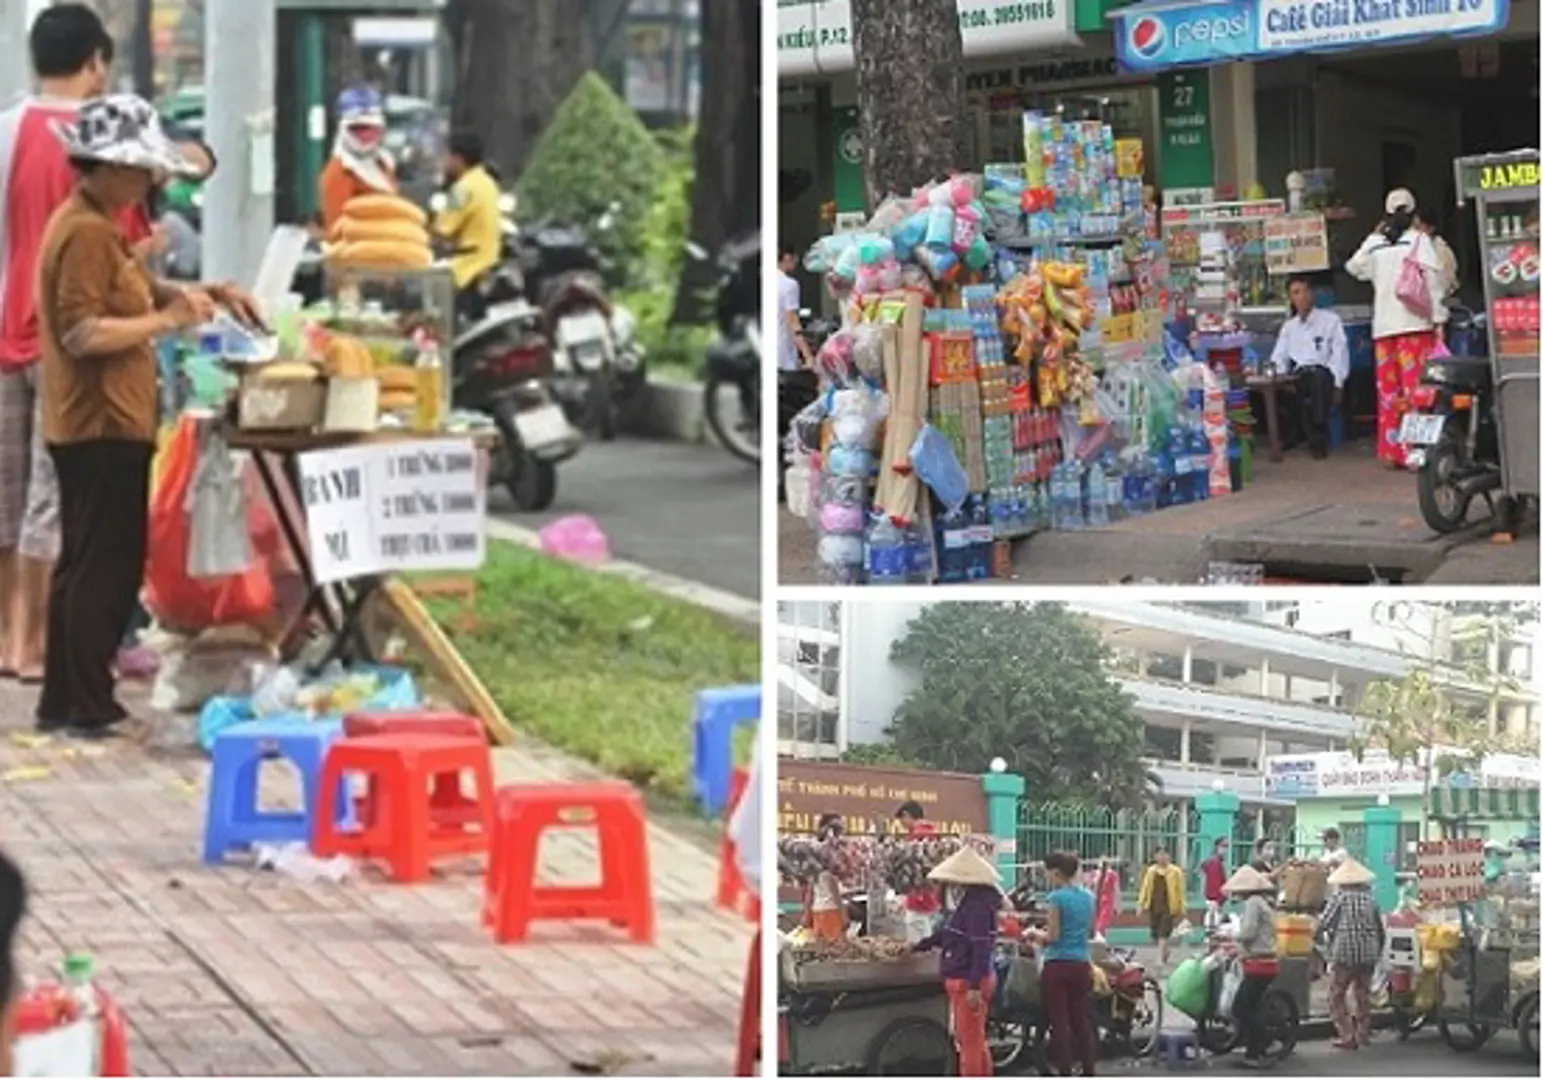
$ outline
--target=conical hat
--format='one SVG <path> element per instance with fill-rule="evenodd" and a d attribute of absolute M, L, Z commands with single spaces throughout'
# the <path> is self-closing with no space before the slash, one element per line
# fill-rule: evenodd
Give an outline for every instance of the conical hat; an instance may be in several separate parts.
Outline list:
<path fill-rule="evenodd" d="M 1375 881 L 1375 877 L 1371 871 L 1354 859 L 1348 857 L 1327 877 L 1327 883 L 1334 886 L 1353 886 L 1370 884 Z"/>
<path fill-rule="evenodd" d="M 958 885 L 988 885 L 1000 889 L 1001 878 L 997 870 L 970 846 L 963 846 L 932 870 L 928 875 L 929 880 Z"/>
<path fill-rule="evenodd" d="M 1245 865 L 1235 872 L 1222 887 L 1224 892 L 1234 894 L 1243 894 L 1276 891 L 1277 887 L 1270 879 L 1251 866 Z"/>

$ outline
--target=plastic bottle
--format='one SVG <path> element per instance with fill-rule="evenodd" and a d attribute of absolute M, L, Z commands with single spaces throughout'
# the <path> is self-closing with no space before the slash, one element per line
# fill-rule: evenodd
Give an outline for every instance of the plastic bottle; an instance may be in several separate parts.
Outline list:
<path fill-rule="evenodd" d="M 909 570 L 908 579 L 910 583 L 926 585 L 931 583 L 933 575 L 933 553 L 928 531 L 917 522 L 912 522 L 906 527 L 905 532 Z"/>
<path fill-rule="evenodd" d="M 1112 456 L 1106 456 L 1103 465 L 1104 488 L 1107 506 L 1107 518 L 1111 523 L 1120 521 L 1127 517 L 1129 512 L 1124 489 L 1124 475 L 1117 460 Z"/>
<path fill-rule="evenodd" d="M 1098 528 L 1107 526 L 1109 522 L 1107 498 L 1105 490 L 1104 473 L 1100 465 L 1096 462 L 1090 462 L 1084 472 L 1086 496 L 1085 504 L 1086 508 L 1085 521 L 1088 528 Z"/>
<path fill-rule="evenodd" d="M 936 527 L 936 539 L 939 569 L 938 580 L 943 583 L 956 583 L 966 580 L 966 565 L 969 537 L 965 512 L 962 508 L 945 514 L 938 519 Z"/>
<path fill-rule="evenodd" d="M 991 554 L 994 537 L 984 496 L 973 497 L 969 520 L 969 553 L 966 574 L 968 580 L 985 580 L 991 576 Z"/>
<path fill-rule="evenodd" d="M 868 581 L 870 585 L 899 585 L 907 583 L 910 575 L 910 553 L 904 533 L 888 514 L 874 514 L 870 522 L 866 539 L 866 566 Z"/>

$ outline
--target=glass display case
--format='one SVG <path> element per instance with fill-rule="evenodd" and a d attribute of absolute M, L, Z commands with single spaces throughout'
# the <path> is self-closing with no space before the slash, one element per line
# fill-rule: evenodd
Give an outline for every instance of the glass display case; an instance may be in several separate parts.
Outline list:
<path fill-rule="evenodd" d="M 1252 309 L 1269 309 L 1274 313 L 1286 307 L 1285 278 L 1270 275 L 1266 257 L 1266 222 L 1285 213 L 1285 203 L 1279 200 L 1256 201 L 1164 207 L 1161 213 L 1162 236 L 1167 245 L 1172 275 L 1172 287 L 1184 308 L 1202 313 L 1240 315 Z"/>

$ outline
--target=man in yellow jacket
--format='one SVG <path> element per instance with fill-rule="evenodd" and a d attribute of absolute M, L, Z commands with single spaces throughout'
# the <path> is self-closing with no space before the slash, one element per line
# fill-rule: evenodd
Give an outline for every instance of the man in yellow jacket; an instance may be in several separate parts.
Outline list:
<path fill-rule="evenodd" d="M 1170 852 L 1161 846 L 1155 853 L 1153 862 L 1145 871 L 1140 888 L 1137 909 L 1147 913 L 1153 941 L 1159 946 L 1160 965 L 1166 969 L 1169 958 L 1169 942 L 1175 923 L 1183 917 L 1186 910 L 1184 876 L 1182 870 L 1172 862 Z"/>
<path fill-rule="evenodd" d="M 502 218 L 499 205 L 500 189 L 484 161 L 483 142 L 474 132 L 458 131 L 451 138 L 445 176 L 450 185 L 445 207 L 434 218 L 434 231 L 441 237 L 455 243 L 458 249 L 451 266 L 456 288 L 463 292 L 474 286 L 482 274 L 496 266 L 500 258 L 502 239 Z"/>

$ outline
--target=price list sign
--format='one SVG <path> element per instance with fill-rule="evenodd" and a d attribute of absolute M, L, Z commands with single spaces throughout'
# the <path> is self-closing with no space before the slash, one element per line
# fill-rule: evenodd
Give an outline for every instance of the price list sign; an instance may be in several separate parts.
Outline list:
<path fill-rule="evenodd" d="M 482 485 L 476 446 L 468 438 L 395 441 L 307 453 L 299 457 L 300 494 L 306 513 L 309 545 L 316 581 L 326 583 L 395 572 L 479 569 L 485 558 L 485 489 Z"/>
<path fill-rule="evenodd" d="M 1448 906 L 1480 899 L 1484 896 L 1484 841 L 1478 838 L 1419 841 L 1417 847 L 1417 874 L 1419 886 L 1419 898 L 1422 905 Z"/>

